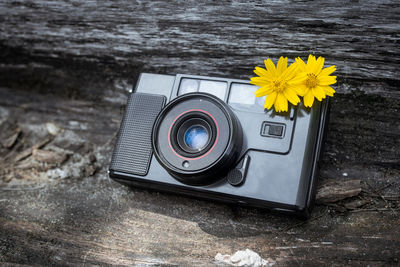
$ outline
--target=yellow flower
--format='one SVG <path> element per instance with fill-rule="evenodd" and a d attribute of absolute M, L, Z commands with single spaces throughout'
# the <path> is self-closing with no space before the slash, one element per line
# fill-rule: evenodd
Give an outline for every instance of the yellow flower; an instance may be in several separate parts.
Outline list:
<path fill-rule="evenodd" d="M 311 107 L 314 101 L 314 97 L 320 101 L 326 97 L 326 95 L 331 96 L 336 92 L 331 86 L 328 86 L 336 83 L 336 76 L 328 76 L 336 70 L 336 66 L 331 66 L 327 68 L 323 69 L 324 62 L 325 58 L 321 57 L 317 59 L 312 55 L 310 54 L 307 61 L 307 64 L 299 57 L 295 59 L 298 66 L 298 74 L 292 81 L 298 87 L 301 96 L 303 96 L 304 102 L 305 107 Z"/>
<path fill-rule="evenodd" d="M 297 105 L 300 101 L 298 95 L 305 92 L 298 90 L 292 81 L 296 76 L 297 72 L 297 64 L 294 63 L 287 67 L 287 58 L 280 57 L 276 67 L 270 59 L 264 61 L 266 68 L 255 67 L 254 73 L 260 77 L 252 77 L 250 83 L 261 87 L 255 93 L 256 97 L 267 96 L 264 106 L 265 108 L 269 109 L 274 105 L 275 110 L 278 112 L 283 112 L 288 110 L 288 101 L 294 105 Z"/>

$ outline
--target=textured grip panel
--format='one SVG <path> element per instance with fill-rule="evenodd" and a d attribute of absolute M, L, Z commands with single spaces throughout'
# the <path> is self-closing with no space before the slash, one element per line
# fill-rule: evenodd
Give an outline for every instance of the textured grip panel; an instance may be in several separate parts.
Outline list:
<path fill-rule="evenodd" d="M 120 129 L 119 136 L 111 161 L 110 169 L 114 171 L 118 171 L 131 174 L 143 176 L 147 174 L 152 154 L 151 138 L 152 130 L 156 117 L 163 107 L 165 100 L 165 96 L 137 93 L 133 93 L 129 97 L 124 117 L 123 118 Z"/>

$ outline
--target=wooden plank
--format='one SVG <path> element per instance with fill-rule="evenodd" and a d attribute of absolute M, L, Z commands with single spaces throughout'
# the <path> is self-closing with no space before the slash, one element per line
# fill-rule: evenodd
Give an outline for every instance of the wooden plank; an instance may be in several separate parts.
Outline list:
<path fill-rule="evenodd" d="M 341 264 L 395 264 L 398 260 L 400 239 L 399 200 L 386 202 L 379 196 L 370 195 L 367 183 L 371 183 L 372 189 L 378 190 L 382 184 L 389 185 L 380 195 L 399 195 L 398 170 L 389 165 L 385 167 L 385 177 L 381 173 L 382 166 L 371 164 L 362 171 L 358 170 L 355 175 L 362 173 L 363 191 L 356 199 L 369 201 L 359 209 L 346 209 L 347 200 L 333 207 L 317 206 L 311 220 L 305 223 L 295 219 L 252 209 L 234 208 L 224 205 L 125 187 L 109 180 L 106 172 L 116 132 L 121 109 L 98 103 L 71 100 L 36 94 L 33 102 L 28 97 L 30 93 L 18 93 L 2 88 L 1 95 L 2 114 L 8 113 L 9 119 L 17 121 L 22 133 L 21 143 L 32 146 L 46 136 L 46 122 L 53 121 L 63 129 L 44 149 L 61 149 L 73 152 L 73 156 L 60 166 L 44 170 L 40 164 L 23 173 L 19 167 L 10 182 L 3 183 L 0 193 L 1 217 L 1 229 L 0 239 L 3 246 L 0 260 L 4 262 L 53 265 L 68 262 L 72 265 L 82 264 L 146 264 L 209 265 L 214 264 L 213 258 L 217 253 L 232 254 L 238 250 L 248 248 L 257 252 L 264 258 L 270 257 L 281 265 L 334 263 Z M 332 179 L 342 175 L 342 169 L 333 173 L 331 160 L 341 158 L 332 156 L 343 139 L 356 141 L 367 153 L 369 148 L 362 145 L 370 142 L 370 136 L 361 137 L 340 129 L 343 135 L 329 135 L 327 152 L 324 161 L 329 170 L 324 170 L 324 176 L 333 175 Z M 88 154 L 94 155 L 97 171 L 94 177 L 85 172 L 86 166 L 91 164 Z M 61 173 L 70 172 L 62 179 L 51 170 Z M 343 163 L 339 159 L 333 166 L 340 168 Z M 363 117 L 361 112 L 354 120 L 358 121 Z M 383 105 L 375 111 L 385 110 L 387 106 Z M 383 122 L 373 120 L 369 122 L 378 125 Z M 361 161 L 352 165 L 356 171 Z M 341 112 L 333 109 L 332 117 Z M 343 165 L 352 170 L 351 164 Z M 349 172 L 349 180 L 354 174 Z"/>
<path fill-rule="evenodd" d="M 35 63 L 56 66 L 69 64 L 73 68 L 85 63 L 89 69 L 95 66 L 105 68 L 104 72 L 128 77 L 139 71 L 176 74 L 183 73 L 248 78 L 254 65 L 262 65 L 264 56 L 276 59 L 281 55 L 293 58 L 297 56 L 305 57 L 310 53 L 325 56 L 328 64 L 338 66 L 339 92 L 349 92 L 356 89 L 364 91 L 398 95 L 397 89 L 399 78 L 393 74 L 399 69 L 398 57 L 400 50 L 398 42 L 400 7 L 396 1 L 365 1 L 348 3 L 347 1 L 320 1 L 314 4 L 280 1 L 261 3 L 250 1 L 245 3 L 221 1 L 210 3 L 200 3 L 193 1 L 184 4 L 179 1 L 140 1 L 132 2 L 120 0 L 110 2 L 88 1 L 63 1 L 45 0 L 29 1 L 18 0 L 0 2 L 0 38 L 3 55 L 9 53 L 6 62 L 20 69 L 20 64 Z M 13 54 L 16 47 L 19 55 Z M 22 54 L 21 47 L 26 53 Z"/>

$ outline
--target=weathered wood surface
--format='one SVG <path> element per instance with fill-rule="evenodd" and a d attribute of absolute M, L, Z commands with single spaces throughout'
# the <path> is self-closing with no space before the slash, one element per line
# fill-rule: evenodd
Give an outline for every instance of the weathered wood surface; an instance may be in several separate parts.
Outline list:
<path fill-rule="evenodd" d="M 285 1 L 241 3 L 237 1 L 217 3 L 142 1 L 39 1 L 0 1 L 0 261 L 4 263 L 43 265 L 113 264 L 118 265 L 147 264 L 172 265 L 213 265 L 216 253 L 229 254 L 249 248 L 266 258 L 272 258 L 278 266 L 295 265 L 397 265 L 400 257 L 400 145 L 399 122 L 400 96 L 398 71 L 399 67 L 400 8 L 396 1 L 367 2 L 323 1 L 309 3 Z M 265 56 L 277 59 L 280 55 L 305 57 L 310 52 L 325 56 L 328 64 L 335 64 L 338 68 L 337 94 L 333 100 L 325 153 L 321 170 L 321 180 L 361 180 L 362 191 L 355 196 L 331 203 L 323 202 L 315 207 L 312 220 L 306 222 L 254 209 L 240 208 L 126 187 L 109 180 L 106 171 L 127 94 L 139 72 L 204 74 L 249 79 L 253 65 L 261 65 Z M 358 189 L 342 188 L 341 192 L 354 192 Z"/>

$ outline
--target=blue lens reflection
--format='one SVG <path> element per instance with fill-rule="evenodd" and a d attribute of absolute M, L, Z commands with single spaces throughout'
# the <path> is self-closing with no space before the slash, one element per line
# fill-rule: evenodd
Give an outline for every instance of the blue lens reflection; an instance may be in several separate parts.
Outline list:
<path fill-rule="evenodd" d="M 200 150 L 204 148 L 204 146 L 206 146 L 209 136 L 207 130 L 202 126 L 198 125 L 194 125 L 194 126 L 189 127 L 186 131 L 184 135 L 184 140 L 187 146 L 191 148 L 196 150 Z"/>

